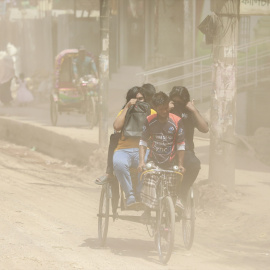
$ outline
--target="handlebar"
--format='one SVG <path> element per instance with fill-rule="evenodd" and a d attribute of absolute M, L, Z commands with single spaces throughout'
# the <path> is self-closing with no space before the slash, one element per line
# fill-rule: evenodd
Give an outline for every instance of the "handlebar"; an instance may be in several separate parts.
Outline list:
<path fill-rule="evenodd" d="M 155 170 L 162 172 L 169 172 L 167 173 L 176 172 L 181 172 L 183 171 L 178 169 L 180 168 L 176 165 L 173 166 L 172 169 L 167 170 L 163 169 L 162 169 L 156 165 L 152 162 L 147 163 L 143 168 L 143 171 L 150 170 L 150 169 Z"/>
<path fill-rule="evenodd" d="M 168 170 L 162 169 L 155 165 L 154 164 L 152 168 L 148 168 L 144 167 L 143 170 L 143 171 L 140 177 L 140 180 L 142 180 L 142 178 L 144 175 L 145 174 L 150 172 L 154 172 L 169 173 L 173 173 L 178 174 L 182 176 L 183 176 L 183 175 L 182 171 L 172 170 Z"/>
<path fill-rule="evenodd" d="M 143 172 L 150 171 L 164 172 L 171 173 L 180 173 L 183 171 L 181 170 L 177 170 L 179 171 L 173 170 L 165 170 L 158 167 L 149 169 L 148 170 L 145 166 L 143 169 Z"/>

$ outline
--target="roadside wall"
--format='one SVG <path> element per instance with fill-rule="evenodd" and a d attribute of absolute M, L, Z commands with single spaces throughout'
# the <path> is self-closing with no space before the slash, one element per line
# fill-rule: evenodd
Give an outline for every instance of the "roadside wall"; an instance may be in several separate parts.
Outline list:
<path fill-rule="evenodd" d="M 67 136 L 61 135 L 42 127 L 24 122 L 18 121 L 4 117 L 0 117 L 0 139 L 8 141 L 17 144 L 26 146 L 50 156 L 57 158 L 70 163 L 74 163 L 80 165 L 87 165 L 89 162 L 89 157 L 94 150 L 98 148 L 98 145 L 96 144 L 78 140 Z"/>

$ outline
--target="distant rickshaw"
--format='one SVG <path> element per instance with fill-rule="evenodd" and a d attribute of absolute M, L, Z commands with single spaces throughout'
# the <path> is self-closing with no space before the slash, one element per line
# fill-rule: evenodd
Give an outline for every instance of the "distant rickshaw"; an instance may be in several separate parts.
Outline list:
<path fill-rule="evenodd" d="M 54 88 L 50 98 L 50 113 L 52 125 L 56 126 L 59 114 L 73 112 L 77 112 L 86 115 L 86 119 L 89 123 L 89 127 L 92 128 L 98 122 L 98 90 L 99 82 L 96 70 L 96 65 L 93 57 L 89 52 L 85 51 L 85 56 L 87 57 L 89 68 L 89 74 L 84 74 L 78 77 L 75 73 L 76 65 L 76 61 L 78 61 L 79 49 L 67 49 L 58 54 L 55 59 L 55 75 Z M 90 72 L 91 69 L 94 72 Z"/>

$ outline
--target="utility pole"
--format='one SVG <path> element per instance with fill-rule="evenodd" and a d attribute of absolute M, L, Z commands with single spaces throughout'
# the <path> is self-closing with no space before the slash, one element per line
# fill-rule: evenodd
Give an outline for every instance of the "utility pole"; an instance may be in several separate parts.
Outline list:
<path fill-rule="evenodd" d="M 100 44 L 99 67 L 99 77 L 100 81 L 99 98 L 99 143 L 100 147 L 106 147 L 108 143 L 108 93 L 109 71 L 109 27 L 110 5 L 110 0 L 100 0 Z"/>
<path fill-rule="evenodd" d="M 184 23 L 184 36 L 183 34 L 184 40 L 184 44 L 183 42 L 184 48 L 184 61 L 189 60 L 193 58 L 193 46 L 192 44 L 194 43 L 193 38 L 193 31 L 192 33 L 193 25 L 193 16 L 195 16 L 193 13 L 193 1 L 189 0 L 185 0 L 183 1 L 184 15 L 184 19 L 183 17 Z M 196 71 L 191 70 L 193 65 L 186 65 L 184 68 L 184 74 L 186 75 Z M 185 85 L 187 85 L 191 83 L 191 82 L 186 79 L 185 81 Z"/>
<path fill-rule="evenodd" d="M 232 190 L 235 183 L 235 150 L 236 146 L 235 133 L 236 111 L 236 77 L 237 55 L 238 22 L 239 8 L 240 1 L 222 0 L 213 1 L 215 5 L 214 12 L 218 17 L 215 35 L 213 41 L 213 88 L 211 98 L 211 121 L 210 144 L 210 156 L 209 179 L 214 182 L 223 184 Z"/>

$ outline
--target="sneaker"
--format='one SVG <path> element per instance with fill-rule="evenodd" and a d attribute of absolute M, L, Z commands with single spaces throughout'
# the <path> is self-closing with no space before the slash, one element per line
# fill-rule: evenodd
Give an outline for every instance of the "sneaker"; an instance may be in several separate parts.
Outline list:
<path fill-rule="evenodd" d="M 181 199 L 179 198 L 177 198 L 176 203 L 176 207 L 178 207 L 183 210 L 185 209 L 183 208 L 185 208 L 183 203 Z"/>
<path fill-rule="evenodd" d="M 100 185 L 106 184 L 109 180 L 110 178 L 110 176 L 106 174 L 107 175 L 104 175 L 100 177 L 95 180 L 95 184 Z"/>
<path fill-rule="evenodd" d="M 129 206 L 135 203 L 136 203 L 136 201 L 134 195 L 130 195 L 126 200 L 126 205 Z"/>

